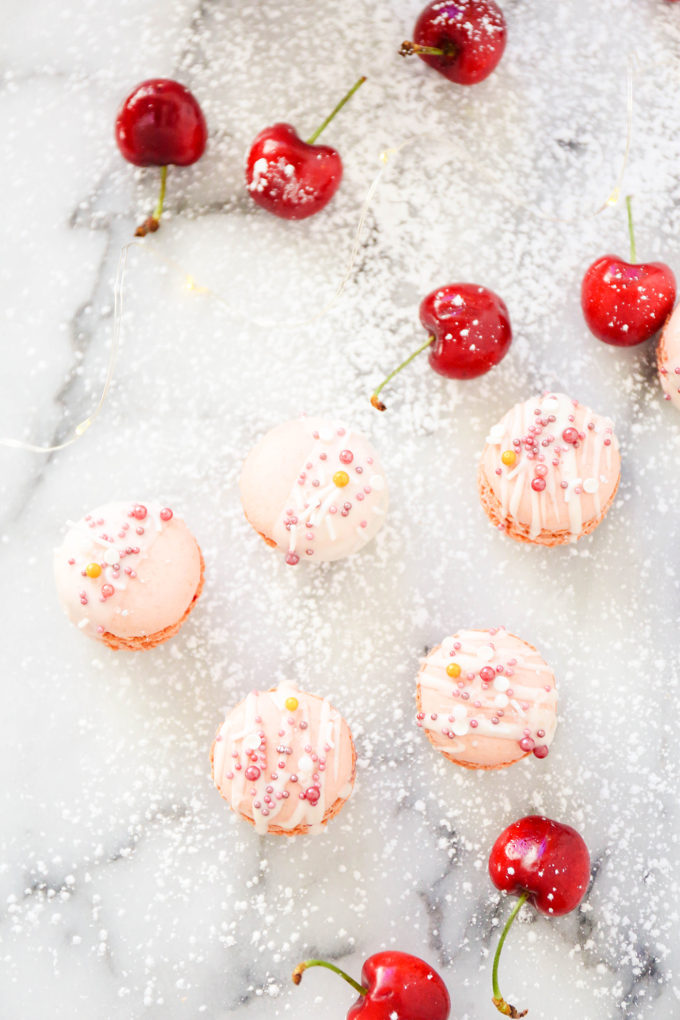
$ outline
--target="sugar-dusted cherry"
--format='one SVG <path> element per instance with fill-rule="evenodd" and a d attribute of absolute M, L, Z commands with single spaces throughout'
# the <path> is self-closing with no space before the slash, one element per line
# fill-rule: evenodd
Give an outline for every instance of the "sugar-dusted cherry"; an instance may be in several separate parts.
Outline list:
<path fill-rule="evenodd" d="M 321 211 L 335 194 L 341 182 L 343 170 L 342 160 L 337 150 L 329 146 L 315 144 L 318 137 L 366 79 L 361 77 L 311 136 L 306 141 L 301 139 L 293 126 L 287 123 L 277 123 L 261 131 L 254 140 L 248 155 L 246 167 L 246 182 L 249 193 L 256 203 L 275 215 L 290 220 L 304 219 Z"/>
<path fill-rule="evenodd" d="M 451 379 L 471 379 L 484 374 L 500 362 L 509 349 L 512 339 L 512 332 L 508 310 L 503 300 L 492 291 L 477 284 L 457 283 L 437 288 L 424 298 L 419 309 L 420 321 L 429 336 L 425 342 L 385 378 L 372 395 L 371 402 L 378 410 L 385 411 L 385 406 L 380 399 L 381 389 L 422 352 L 428 349 L 430 366 L 439 374 Z"/>
<path fill-rule="evenodd" d="M 366 960 L 362 968 L 361 983 L 356 981 L 334 964 L 321 960 L 308 960 L 298 965 L 293 972 L 293 981 L 299 985 L 303 972 L 310 967 L 322 966 L 338 974 L 358 992 L 359 997 L 347 1013 L 347 1020 L 393 1020 L 396 1016 L 402 1020 L 449 1020 L 451 1005 L 447 988 L 439 974 L 423 960 L 412 955 L 396 951 L 386 951 L 374 954 Z"/>
<path fill-rule="evenodd" d="M 449 80 L 462 85 L 472 85 L 482 81 L 491 74 L 501 59 L 506 45 L 507 31 L 505 19 L 502 10 L 494 0 L 433 0 L 422 11 L 415 25 L 412 41 L 404 42 L 399 52 L 403 57 L 415 54 Z"/>
<path fill-rule="evenodd" d="M 115 136 L 120 152 L 127 161 L 137 166 L 157 166 L 161 168 L 161 179 L 159 197 L 155 212 L 136 230 L 136 236 L 143 236 L 158 229 L 162 213 L 166 187 L 167 169 L 169 165 L 186 166 L 194 163 L 204 154 L 207 138 L 207 127 L 201 108 L 192 93 L 183 85 L 170 79 L 158 78 L 144 81 L 135 87 L 122 104 L 115 122 Z"/>
<path fill-rule="evenodd" d="M 520 1011 L 506 1002 L 500 992 L 498 980 L 498 967 L 502 948 L 509 930 L 524 903 L 528 901 L 539 911 L 548 916 L 561 916 L 575 909 L 584 897 L 590 878 L 590 856 L 584 840 L 577 831 L 568 825 L 537 815 L 522 818 L 507 827 L 495 841 L 489 857 L 489 875 L 497 889 L 519 898 L 503 929 L 495 955 L 492 975 L 494 1004 L 501 1013 L 514 1018 L 526 1015 L 526 1010 Z"/>
<path fill-rule="evenodd" d="M 590 265 L 583 278 L 581 292 L 581 304 L 586 323 L 593 334 L 602 341 L 615 346 L 634 346 L 650 338 L 661 328 L 673 309 L 676 293 L 676 279 L 669 266 L 661 262 L 637 263 L 632 215 L 631 196 L 626 197 L 631 254 L 630 263 L 617 255 L 607 254 L 597 259 Z"/>

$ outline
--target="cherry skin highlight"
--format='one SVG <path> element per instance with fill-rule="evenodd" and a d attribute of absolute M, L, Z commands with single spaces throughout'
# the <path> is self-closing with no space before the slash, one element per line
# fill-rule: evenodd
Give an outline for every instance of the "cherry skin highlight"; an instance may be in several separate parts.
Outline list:
<path fill-rule="evenodd" d="M 335 965 L 323 960 L 310 960 L 300 964 L 293 972 L 293 981 L 299 985 L 303 972 L 310 967 L 319 966 L 324 967 L 338 974 L 359 993 L 359 997 L 347 1014 L 347 1020 L 394 1020 L 395 1016 L 401 1020 L 449 1020 L 451 1006 L 450 998 L 445 984 L 436 971 L 420 958 L 399 951 L 388 951 L 375 954 L 368 958 L 363 965 L 361 985 Z"/>
<path fill-rule="evenodd" d="M 414 28 L 413 41 L 405 42 L 400 49 L 401 55 L 408 56 L 415 53 L 426 63 L 451 81 L 463 85 L 472 85 L 480 82 L 490 75 L 499 63 L 506 46 L 507 34 L 505 19 L 501 9 L 493 0 L 434 0 L 422 10 Z"/>
<path fill-rule="evenodd" d="M 159 78 L 145 81 L 136 86 L 123 103 L 116 119 L 115 136 L 120 152 L 126 160 L 138 166 L 191 165 L 203 155 L 207 139 L 207 127 L 201 108 L 192 93 L 177 81 Z"/>

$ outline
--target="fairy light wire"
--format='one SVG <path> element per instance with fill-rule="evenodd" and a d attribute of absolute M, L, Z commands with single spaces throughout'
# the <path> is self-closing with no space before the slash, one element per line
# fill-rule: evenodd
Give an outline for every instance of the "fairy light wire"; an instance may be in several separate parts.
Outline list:
<path fill-rule="evenodd" d="M 79 440 L 95 422 L 103 409 L 111 387 L 121 343 L 125 282 L 128 269 L 128 256 L 130 249 L 134 247 L 183 275 L 188 289 L 198 294 L 210 296 L 234 317 L 267 329 L 294 330 L 313 324 L 326 315 L 338 302 L 350 280 L 360 252 L 366 220 L 376 192 L 391 160 L 416 141 L 421 141 L 420 136 L 411 136 L 396 146 L 383 150 L 379 157 L 381 164 L 368 189 L 361 208 L 345 270 L 331 297 L 311 316 L 294 320 L 273 320 L 259 318 L 232 305 L 228 299 L 209 288 L 196 283 L 195 277 L 172 258 L 158 252 L 157 248 L 144 241 L 132 241 L 123 246 L 120 253 L 114 286 L 114 314 L 112 336 L 104 382 L 99 398 L 92 412 L 74 428 L 70 436 L 60 443 L 49 445 L 40 445 L 13 438 L 0 437 L 0 446 L 40 454 L 53 453 L 67 448 Z M 539 218 L 565 224 L 575 224 L 595 217 L 619 202 L 631 151 L 634 119 L 634 79 L 637 61 L 635 54 L 629 54 L 627 64 L 626 87 L 626 130 L 624 152 L 615 185 L 603 203 L 592 212 L 570 219 L 546 214 L 535 205 L 529 205 L 515 195 L 507 193 L 501 184 L 489 177 L 482 166 L 482 173 L 500 193 L 515 205 L 528 211 Z"/>

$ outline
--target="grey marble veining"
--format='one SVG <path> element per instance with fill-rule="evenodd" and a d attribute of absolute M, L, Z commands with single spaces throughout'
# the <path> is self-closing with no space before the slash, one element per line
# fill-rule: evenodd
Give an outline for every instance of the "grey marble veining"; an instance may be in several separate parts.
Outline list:
<path fill-rule="evenodd" d="M 592 887 L 577 913 L 551 922 L 526 911 L 503 954 L 503 991 L 546 1020 L 669 1020 L 680 1013 L 678 894 L 678 466 L 680 417 L 660 399 L 651 346 L 621 352 L 596 343 L 582 324 L 578 296 L 581 275 L 593 256 L 628 245 L 622 203 L 594 216 L 616 184 L 625 149 L 627 68 L 632 61 L 634 106 L 623 193 L 634 193 L 639 252 L 680 267 L 679 6 L 659 0 L 546 3 L 504 0 L 511 40 L 498 72 L 476 89 L 462 90 L 394 55 L 418 13 L 420 0 L 383 4 L 184 2 L 36 3 L 6 10 L 0 47 L 3 368 L 0 434 L 49 445 L 66 437 L 97 403 L 111 346 L 114 284 L 122 247 L 155 202 L 156 177 L 123 164 L 111 137 L 117 104 L 136 82 L 156 73 L 179 77 L 196 92 L 209 120 L 211 145 L 199 165 L 169 174 L 167 217 L 160 232 L 129 251 L 121 350 L 109 399 L 96 423 L 76 444 L 50 456 L 0 448 L 0 516 L 3 616 L 0 731 L 0 1014 L 6 1019 L 343 1017 L 353 994 L 329 975 L 311 972 L 297 989 L 288 980 L 295 962 L 313 953 L 337 960 L 358 976 L 364 956 L 389 945 L 426 956 L 448 980 L 456 1020 L 491 1018 L 490 959 L 506 911 L 485 875 L 488 850 L 501 827 L 528 811 L 543 811 L 581 829 L 593 856 Z M 179 636 L 162 648 L 134 657 L 95 646 L 65 622 L 52 591 L 51 554 L 64 521 L 109 498 L 164 498 L 181 509 L 203 547 L 208 573 L 202 601 Z M 242 456 L 267 427 L 302 410 L 341 415 L 374 436 L 393 492 L 387 526 L 372 547 L 350 561 L 309 571 L 285 569 L 243 521 L 236 485 Z M 208 749 L 223 713 L 252 687 L 285 677 L 330 696 L 352 725 L 360 760 L 356 794 L 323 836 L 285 841 L 259 838 L 232 816 L 210 785 Z M 575 548 L 528 550 L 495 533 L 478 507 L 475 465 L 488 428 L 514 401 L 546 387 L 562 388 L 615 420 L 624 453 L 621 491 L 605 524 Z M 437 757 L 414 725 L 414 677 L 425 650 L 459 627 L 503 624 L 536 645 L 555 669 L 560 689 L 559 727 L 550 757 L 487 775 L 464 772 Z M 388 413 L 376 415 L 367 398 L 380 377 L 420 342 L 417 303 L 435 284 L 474 279 L 504 295 L 516 338 L 502 366 L 477 383 L 453 385 L 418 363 L 385 393 Z M 298 225 L 277 221 L 250 204 L 242 185 L 244 151 L 262 126 L 284 118 L 310 131 L 361 72 L 369 79 L 327 135 L 346 161 L 343 187 L 324 214 Z M 349 265 L 362 202 L 383 165 L 350 276 L 338 300 L 332 298 Z"/>

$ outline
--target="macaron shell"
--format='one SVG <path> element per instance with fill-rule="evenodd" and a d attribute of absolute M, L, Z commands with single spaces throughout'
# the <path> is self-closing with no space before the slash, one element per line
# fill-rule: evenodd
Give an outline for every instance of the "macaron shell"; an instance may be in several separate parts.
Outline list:
<path fill-rule="evenodd" d="M 134 651 L 154 648 L 176 635 L 188 617 L 195 607 L 204 587 L 205 573 L 205 563 L 201 552 L 200 556 L 201 568 L 201 574 L 198 587 L 190 604 L 181 618 L 162 630 L 146 636 L 120 637 L 105 631 L 99 636 L 103 643 L 113 650 L 125 649 Z"/>
<path fill-rule="evenodd" d="M 536 535 L 532 535 L 528 525 L 521 525 L 504 513 L 499 500 L 488 482 L 481 467 L 478 476 L 478 488 L 481 504 L 492 524 L 513 539 L 519 542 L 550 547 L 572 543 L 574 538 L 570 530 L 554 531 L 543 529 Z M 603 507 L 599 516 L 591 519 L 585 523 L 578 537 L 582 537 L 593 532 L 604 519 L 614 500 L 620 479 L 620 474 L 614 489 L 607 504 Z"/>
<path fill-rule="evenodd" d="M 384 522 L 389 500 L 387 485 L 376 452 L 366 437 L 336 420 L 303 417 L 277 426 L 264 436 L 244 461 L 240 482 L 241 499 L 246 519 L 268 544 L 276 546 L 293 562 L 333 561 L 357 552 L 375 536 Z M 337 474 L 343 476 L 344 485 L 339 486 L 333 481 Z"/>
<path fill-rule="evenodd" d="M 657 350 L 657 364 L 661 386 L 667 399 L 680 411 L 680 305 L 678 305 L 664 327 Z"/>
<path fill-rule="evenodd" d="M 501 628 L 497 630 L 462 630 L 432 649 L 422 663 L 417 682 L 418 723 L 434 747 L 455 764 L 474 769 L 494 769 L 507 767 L 531 752 L 521 747 L 520 740 L 528 736 L 535 746 L 549 747 L 555 734 L 557 694 L 554 674 L 533 646 Z M 490 682 L 484 683 L 479 671 L 487 667 L 495 674 Z M 449 663 L 456 663 L 461 671 L 453 678 L 446 672 Z"/>
<path fill-rule="evenodd" d="M 211 760 L 213 781 L 220 795 L 261 834 L 268 833 L 290 835 L 321 832 L 352 793 L 356 770 L 356 753 L 348 724 L 326 699 L 301 691 L 293 684 L 286 682 L 266 692 L 253 691 L 228 714 L 212 745 Z M 311 786 L 318 789 L 318 801 L 310 801 L 304 795 Z M 286 708 L 286 701 L 293 698 L 299 703 L 293 711 Z M 253 777 L 245 775 L 248 767 L 253 767 Z"/>
<path fill-rule="evenodd" d="M 563 394 L 547 393 L 516 405 L 490 430 L 479 467 L 479 486 L 482 503 L 492 522 L 520 540 L 548 546 L 572 542 L 594 530 L 611 506 L 620 479 L 620 454 L 612 422 Z M 562 438 L 568 429 L 578 435 L 577 442 L 567 442 Z M 509 465 L 502 460 L 504 456 L 515 458 Z M 534 482 L 545 485 L 542 490 L 534 487 Z"/>
<path fill-rule="evenodd" d="M 139 521 L 130 514 L 136 504 L 130 502 L 116 502 L 99 507 L 71 526 L 55 555 L 54 567 L 58 596 L 71 621 L 90 636 L 115 646 L 116 638 L 125 647 L 139 647 L 133 639 L 147 639 L 157 643 L 157 636 L 171 628 L 175 631 L 194 603 L 201 585 L 203 562 L 199 547 L 183 520 L 174 513 L 168 521 L 161 518 L 162 505 L 149 503 L 145 505 L 146 515 Z M 99 564 L 101 573 L 95 578 L 85 574 L 88 564 Z M 113 594 L 104 597 L 104 585 L 113 590 Z"/>

